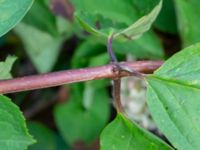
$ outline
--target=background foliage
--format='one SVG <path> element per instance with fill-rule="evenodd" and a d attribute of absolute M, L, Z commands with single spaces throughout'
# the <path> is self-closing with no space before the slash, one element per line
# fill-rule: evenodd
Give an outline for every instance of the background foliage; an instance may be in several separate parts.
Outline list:
<path fill-rule="evenodd" d="M 147 104 L 158 129 L 165 135 L 158 139 L 159 133 L 153 130 L 153 134 L 134 123 L 121 114 L 115 112 L 111 99 L 110 84 L 109 80 L 92 81 L 85 83 L 63 86 L 55 88 L 25 92 L 0 96 L 0 129 L 4 129 L 0 133 L 0 146 L 2 150 L 11 149 L 21 150 L 27 148 L 33 150 L 45 149 L 52 150 L 97 150 L 100 144 L 102 150 L 112 149 L 116 150 L 147 149 L 171 149 L 176 148 L 182 150 L 196 150 L 200 147 L 199 142 L 200 135 L 199 122 L 199 82 L 199 66 L 200 47 L 198 43 L 200 39 L 198 15 L 200 0 L 161 0 L 111 0 L 107 1 L 97 0 L 34 0 L 16 0 L 14 4 L 11 0 L 2 0 L 0 4 L 0 46 L 0 79 L 8 79 L 13 77 L 60 70 L 104 65 L 110 62 L 106 49 L 106 39 L 111 33 L 115 32 L 113 48 L 119 60 L 125 60 L 129 58 L 133 60 L 165 60 L 183 48 L 190 46 L 172 57 L 156 72 L 146 78 L 147 86 Z"/>

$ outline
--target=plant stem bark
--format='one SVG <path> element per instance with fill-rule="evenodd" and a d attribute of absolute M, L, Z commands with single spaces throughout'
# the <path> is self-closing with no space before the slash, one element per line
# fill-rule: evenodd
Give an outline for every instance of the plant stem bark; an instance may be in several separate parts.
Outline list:
<path fill-rule="evenodd" d="M 14 93 L 17 92 L 39 89 L 57 86 L 65 84 L 67 84 L 86 81 L 107 78 L 113 79 L 125 76 L 130 76 L 130 74 L 125 72 L 121 74 L 116 73 L 114 70 L 115 66 L 112 64 L 104 66 L 89 68 L 79 69 L 73 70 L 69 70 L 56 72 L 38 75 L 35 75 L 17 78 L 13 79 L 5 80 L 1 80 L 0 83 L 0 94 Z M 155 70 L 162 65 L 163 61 L 137 61 L 135 62 L 120 62 L 119 64 L 135 70 L 142 73 L 151 73 Z"/>

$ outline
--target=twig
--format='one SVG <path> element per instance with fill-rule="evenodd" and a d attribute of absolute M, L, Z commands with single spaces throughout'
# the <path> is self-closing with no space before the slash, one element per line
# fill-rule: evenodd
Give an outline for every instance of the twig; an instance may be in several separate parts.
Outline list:
<path fill-rule="evenodd" d="M 112 34 L 111 35 L 108 39 L 107 44 L 107 50 L 110 58 L 110 62 L 113 63 L 117 63 L 117 59 L 114 53 L 113 52 L 112 48 L 113 40 L 114 33 Z"/>
<path fill-rule="evenodd" d="M 123 111 L 123 109 L 121 101 L 121 80 L 119 76 L 113 79 L 113 94 L 116 106 L 117 111 L 122 113 Z M 116 56 L 113 51 L 112 46 L 114 33 L 112 33 L 112 34 L 108 39 L 107 46 L 107 50 L 110 57 L 110 61 L 112 65 L 113 64 L 115 67 L 113 71 L 114 71 L 118 74 L 120 75 L 121 73 L 121 67 L 118 63 Z"/>
<path fill-rule="evenodd" d="M 1 80 L 0 83 L 0 94 L 12 93 L 31 90 L 57 86 L 67 84 L 85 81 L 101 79 L 105 78 L 109 78 L 113 79 L 114 78 L 126 76 L 130 76 L 130 73 L 123 72 L 122 74 L 119 74 L 112 70 L 115 66 L 114 67 L 111 63 L 110 65 L 103 66 L 83 69 L 71 70 L 56 72 L 45 74 L 29 76 L 18 78 L 7 80 Z M 119 63 L 119 64 L 135 70 L 142 73 L 151 73 L 155 70 L 162 65 L 162 61 L 139 61 L 135 62 L 123 62 Z"/>
<path fill-rule="evenodd" d="M 114 83 L 113 87 L 114 85 L 113 90 L 114 100 L 115 100 L 117 112 L 122 112 L 120 113 L 124 112 L 123 109 L 121 101 L 121 80 L 119 77 L 118 79 L 114 79 L 113 81 Z"/>

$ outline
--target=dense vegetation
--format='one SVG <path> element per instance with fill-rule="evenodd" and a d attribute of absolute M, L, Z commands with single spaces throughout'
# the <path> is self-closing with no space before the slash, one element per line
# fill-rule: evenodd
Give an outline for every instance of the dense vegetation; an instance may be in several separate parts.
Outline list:
<path fill-rule="evenodd" d="M 119 109 L 116 99 L 111 102 L 112 94 L 111 90 L 113 86 L 108 79 L 97 80 L 45 89 L 0 95 L 0 150 L 23 150 L 27 149 L 34 150 L 95 150 L 100 148 L 104 150 L 168 150 L 172 149 L 185 150 L 198 150 L 200 146 L 200 110 L 200 43 L 200 28 L 199 14 L 200 0 L 194 0 L 103 0 L 14 0 L 0 0 L 0 79 L 4 80 L 22 76 L 52 72 L 56 71 L 99 66 L 108 64 L 113 61 L 111 56 L 116 55 L 118 61 L 130 60 L 134 61 L 143 60 L 165 60 L 164 64 L 152 74 L 144 75 L 122 67 L 121 69 L 128 70 L 136 76 L 131 78 L 138 78 L 137 74 L 141 75 L 142 81 L 146 83 L 147 90 L 145 108 L 148 112 L 147 117 L 150 121 L 154 121 L 156 127 L 153 131 L 149 128 L 143 128 L 140 121 L 132 119 L 130 114 Z M 137 90 L 129 88 L 130 92 L 124 93 L 125 97 L 130 95 Z M 113 49 L 114 54 L 106 52 L 110 45 Z M 118 78 L 114 80 L 114 88 L 121 79 Z M 122 88 L 131 84 L 123 82 Z M 107 43 L 107 40 L 112 40 L 112 43 Z"/>

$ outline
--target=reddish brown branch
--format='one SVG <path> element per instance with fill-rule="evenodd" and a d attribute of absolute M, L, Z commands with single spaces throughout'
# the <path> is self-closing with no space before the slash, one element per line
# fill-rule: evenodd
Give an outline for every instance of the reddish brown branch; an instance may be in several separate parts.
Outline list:
<path fill-rule="evenodd" d="M 70 70 L 57 72 L 45 74 L 37 75 L 22 77 L 8 80 L 4 80 L 0 81 L 0 94 L 4 94 L 31 90 L 57 86 L 60 85 L 73 83 L 78 82 L 93 80 L 107 78 L 115 78 L 119 76 L 119 74 L 114 71 L 113 70 L 114 65 L 107 65 L 105 66 L 104 66 L 89 68 L 73 70 Z M 121 62 L 120 64 L 131 68 L 142 73 L 151 73 L 155 70 L 162 65 L 162 61 L 138 61 L 136 62 Z M 121 76 L 129 76 L 129 74 L 124 72 Z"/>
<path fill-rule="evenodd" d="M 120 95 L 121 91 L 121 79 L 120 78 L 118 79 L 113 80 L 114 84 L 113 86 L 115 87 L 113 87 L 114 89 L 113 93 L 116 104 L 117 113 L 118 112 L 123 113 L 124 112 L 123 109 L 121 101 L 121 93 Z"/>

